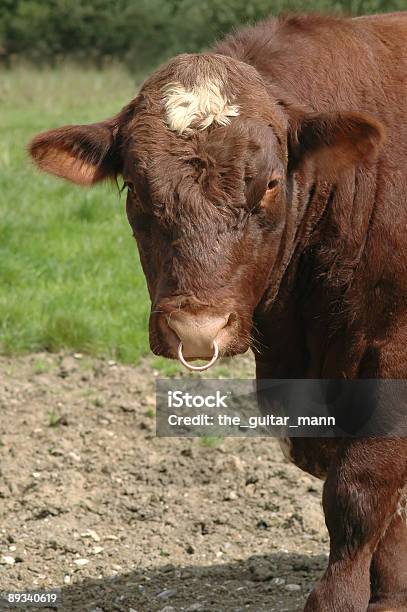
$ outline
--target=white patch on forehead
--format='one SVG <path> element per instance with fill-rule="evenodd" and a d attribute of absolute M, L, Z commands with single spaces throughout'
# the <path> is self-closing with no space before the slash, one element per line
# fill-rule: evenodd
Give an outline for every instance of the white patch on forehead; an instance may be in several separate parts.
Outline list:
<path fill-rule="evenodd" d="M 163 89 L 164 96 L 163 101 L 165 107 L 167 124 L 170 129 L 180 134 L 192 132 L 191 128 L 196 128 L 203 130 L 213 124 L 226 125 L 230 123 L 230 118 L 239 116 L 239 107 L 231 103 L 223 93 L 220 82 L 216 79 L 205 79 L 198 82 L 189 89 L 185 88 L 180 82 L 167 84 Z"/>

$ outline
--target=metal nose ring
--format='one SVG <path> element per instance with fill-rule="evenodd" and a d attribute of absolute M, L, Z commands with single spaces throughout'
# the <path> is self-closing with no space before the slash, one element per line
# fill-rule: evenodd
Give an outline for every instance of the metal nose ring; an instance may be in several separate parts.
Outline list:
<path fill-rule="evenodd" d="M 200 366 L 195 366 L 187 362 L 184 357 L 182 351 L 183 347 L 181 342 L 179 343 L 178 350 L 178 356 L 179 360 L 184 366 L 190 370 L 195 371 L 202 371 L 206 370 L 212 366 L 217 360 L 219 355 L 219 348 L 217 343 L 214 339 L 213 343 L 213 347 L 214 351 L 211 360 L 207 364 Z"/>

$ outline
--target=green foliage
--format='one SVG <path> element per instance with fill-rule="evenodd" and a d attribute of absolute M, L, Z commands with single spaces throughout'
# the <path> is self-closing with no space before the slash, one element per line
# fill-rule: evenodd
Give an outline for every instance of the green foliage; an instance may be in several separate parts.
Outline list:
<path fill-rule="evenodd" d="M 0 56 L 10 63 L 16 55 L 37 62 L 55 63 L 62 57 L 68 56 L 77 60 L 100 64 L 113 58 L 124 61 L 134 69 L 149 67 L 178 52 L 200 50 L 234 28 L 263 18 L 270 15 L 293 10 L 301 11 L 342 12 L 349 14 L 357 14 L 403 10 L 406 0 L 183 0 L 86 0 L 0 0 Z"/>

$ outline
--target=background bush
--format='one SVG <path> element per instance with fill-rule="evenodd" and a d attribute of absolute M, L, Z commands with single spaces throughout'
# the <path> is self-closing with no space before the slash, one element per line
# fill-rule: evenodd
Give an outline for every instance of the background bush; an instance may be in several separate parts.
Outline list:
<path fill-rule="evenodd" d="M 180 51 L 196 51 L 208 45 L 223 34 L 244 23 L 255 21 L 269 15 L 293 10 L 316 11 L 330 11 L 356 14 L 402 10 L 406 0 L 192 0 L 0 0 L 0 56 L 4 62 L 10 64 L 17 56 L 39 63 L 56 63 L 65 57 L 102 65 L 112 59 L 123 61 L 135 70 L 147 68 Z"/>

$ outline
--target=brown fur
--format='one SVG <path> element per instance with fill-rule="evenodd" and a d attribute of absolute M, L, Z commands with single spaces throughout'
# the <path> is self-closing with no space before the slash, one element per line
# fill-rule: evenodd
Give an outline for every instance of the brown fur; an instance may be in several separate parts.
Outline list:
<path fill-rule="evenodd" d="M 100 124 L 61 128 L 36 137 L 30 150 L 39 167 L 84 185 L 121 172 L 129 188 L 127 211 L 136 238 L 151 297 L 150 340 L 155 353 L 176 357 L 177 338 L 167 324 L 172 310 L 230 314 L 223 354 L 237 354 L 255 346 L 258 378 L 404 378 L 407 374 L 407 109 L 407 13 L 353 19 L 297 15 L 268 21 L 225 38 L 210 53 L 175 57 L 147 80 L 137 97 L 116 117 Z M 377 610 L 406 610 L 407 532 L 397 513 L 407 479 L 407 440 L 326 441 L 293 439 L 291 452 L 297 464 L 312 473 L 325 474 L 324 508 L 331 541 L 330 565 L 306 604 L 306 612 L 361 612 Z M 225 98 L 240 109 L 229 125 L 195 129 L 181 135 L 167 128 L 162 95 L 169 83 L 180 83 L 187 91 L 198 78 L 220 78 Z M 397 564 L 390 552 L 397 542 Z"/>

